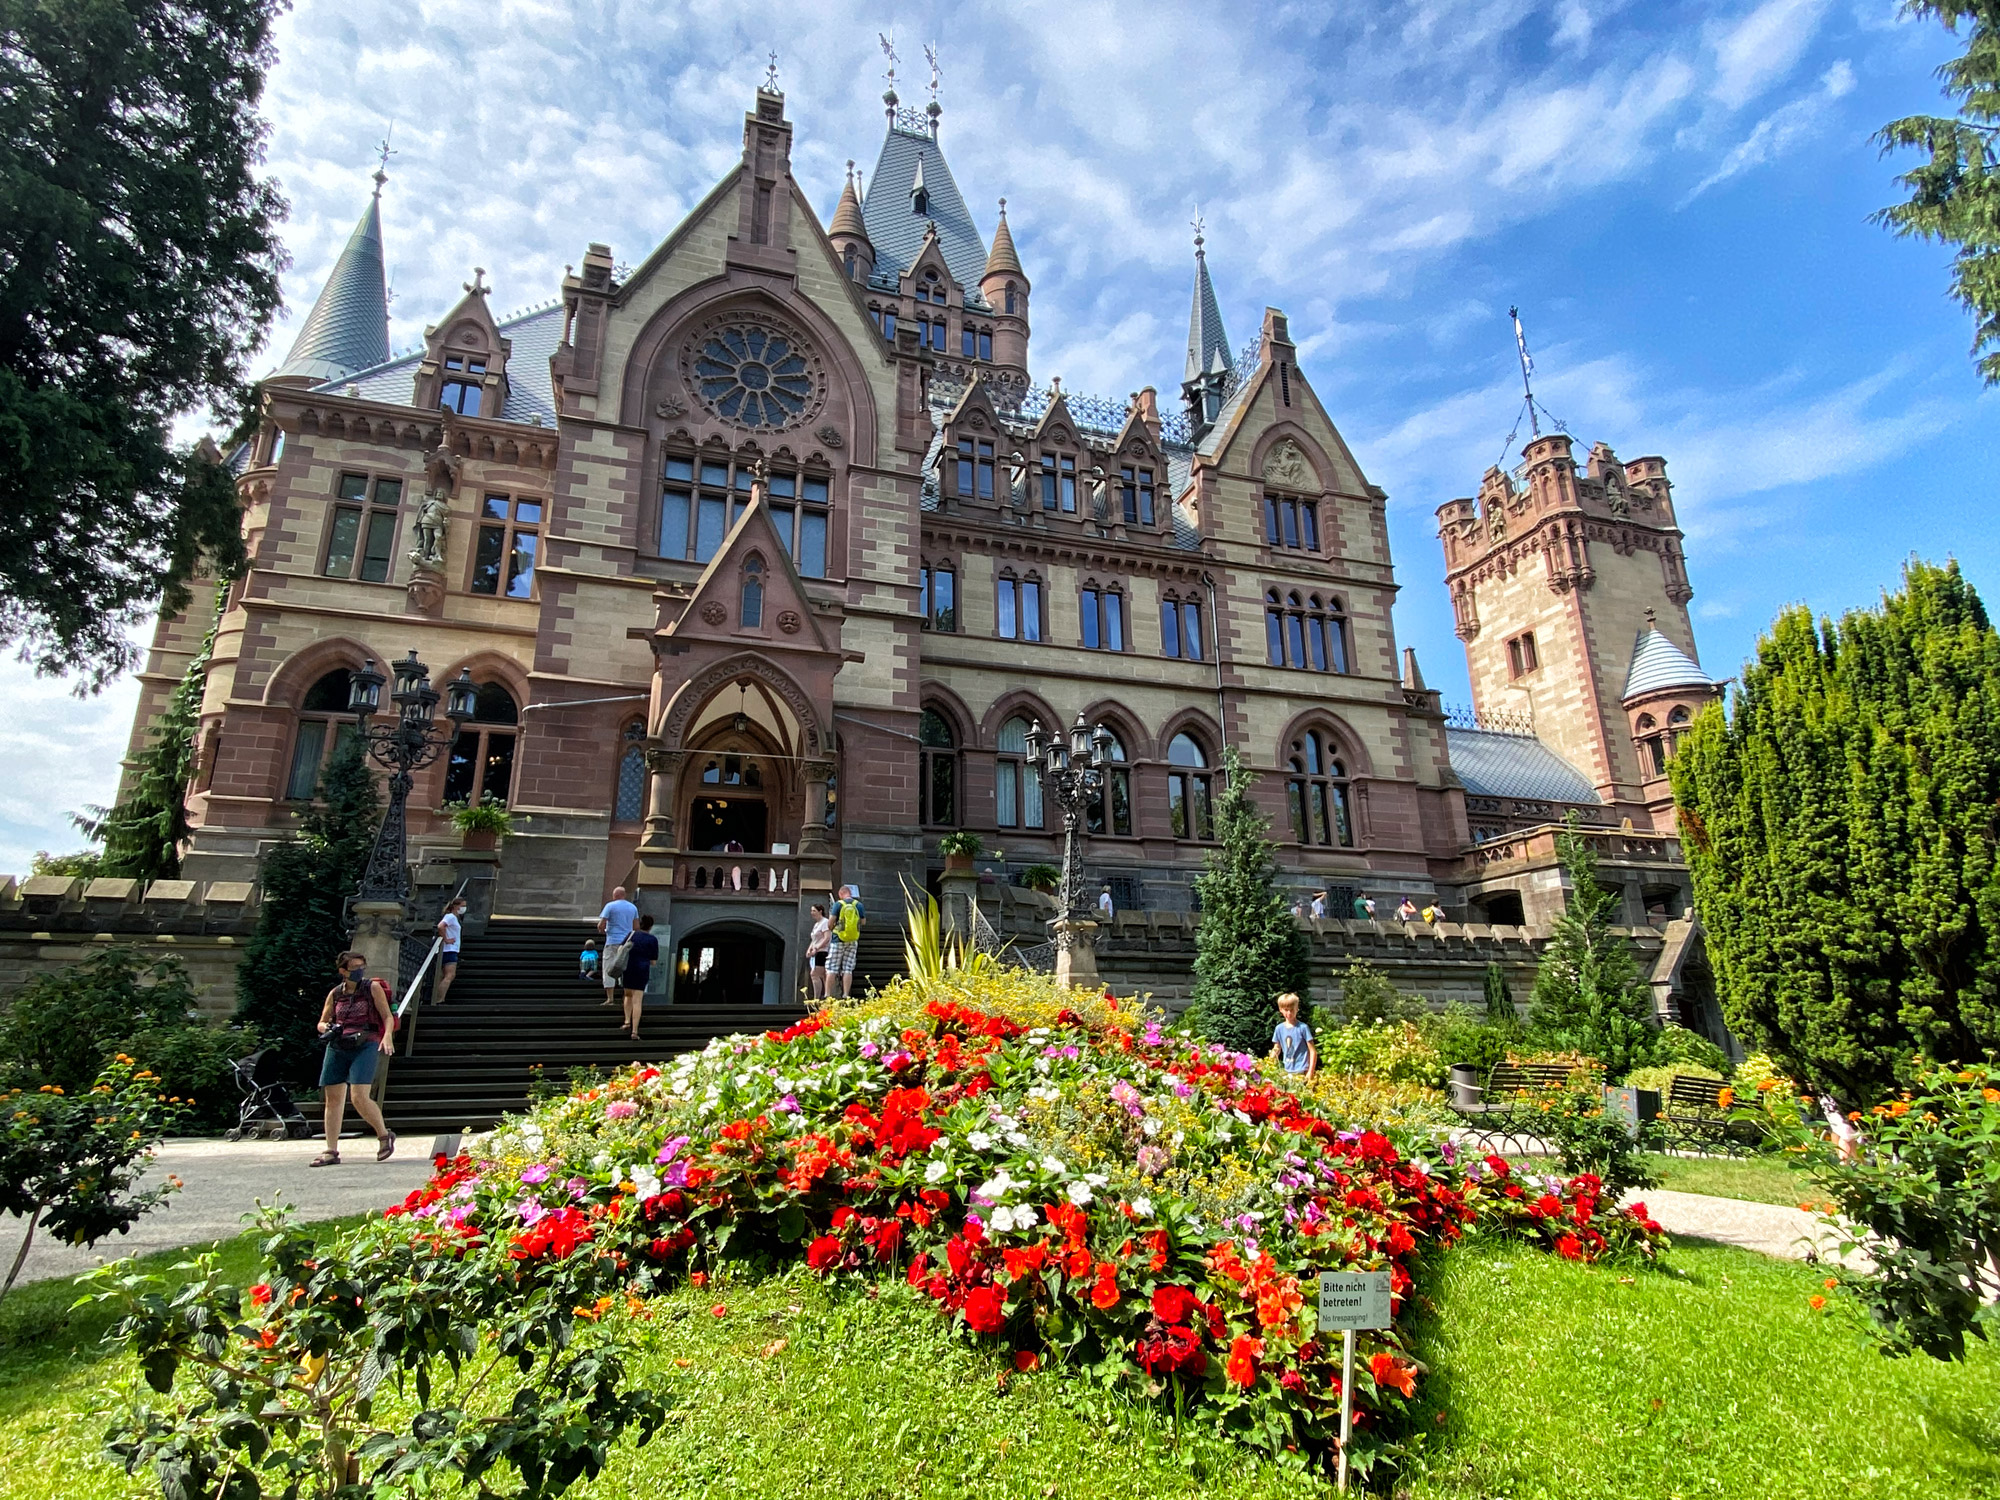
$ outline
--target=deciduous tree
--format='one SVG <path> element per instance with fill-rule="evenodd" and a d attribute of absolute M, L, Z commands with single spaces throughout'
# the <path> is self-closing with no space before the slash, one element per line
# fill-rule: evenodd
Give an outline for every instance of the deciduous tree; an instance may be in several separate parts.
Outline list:
<path fill-rule="evenodd" d="M 1800 1078 L 1866 1104 L 1914 1076 L 1915 1058 L 1969 1062 L 2000 1046 L 2000 826 L 2000 638 L 1959 569 L 1913 562 L 1904 571 L 1904 588 L 1875 607 L 1816 624 L 1803 607 L 1786 611 L 1762 639 L 1728 713 L 1715 706 L 1699 717 L 1670 764 L 1706 939 L 1730 1027 Z"/>

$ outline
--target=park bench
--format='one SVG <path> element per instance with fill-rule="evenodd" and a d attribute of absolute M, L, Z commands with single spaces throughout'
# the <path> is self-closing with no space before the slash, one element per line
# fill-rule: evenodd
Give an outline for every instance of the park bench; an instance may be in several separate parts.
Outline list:
<path fill-rule="evenodd" d="M 1537 1095 L 1561 1091 L 1569 1086 L 1576 1072 L 1565 1064 L 1503 1062 L 1493 1065 L 1483 1086 L 1466 1088 L 1459 1079 L 1451 1090 L 1453 1110 L 1480 1122 L 1472 1138 L 1481 1150 L 1501 1149 L 1508 1141 L 1534 1137 L 1533 1114 L 1521 1106 Z"/>
<path fill-rule="evenodd" d="M 1675 1074 L 1670 1081 L 1657 1121 L 1670 1146 L 1701 1151 L 1721 1150 L 1730 1155 L 1754 1148 L 1758 1140 L 1755 1126 L 1730 1118 L 1730 1105 L 1723 1100 L 1724 1084 L 1719 1080 L 1699 1076 Z"/>

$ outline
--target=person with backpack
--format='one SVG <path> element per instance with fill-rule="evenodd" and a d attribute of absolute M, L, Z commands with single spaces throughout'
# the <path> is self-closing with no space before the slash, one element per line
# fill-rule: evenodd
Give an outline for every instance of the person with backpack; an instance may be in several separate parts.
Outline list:
<path fill-rule="evenodd" d="M 857 959 L 860 933 L 865 921 L 865 910 L 852 884 L 841 886 L 830 918 L 831 936 L 827 952 L 827 992 L 830 997 L 837 979 L 842 998 L 850 998 Z"/>
<path fill-rule="evenodd" d="M 381 979 L 367 977 L 365 954 L 345 951 L 338 960 L 342 979 L 326 996 L 317 1027 L 325 1041 L 325 1053 L 320 1078 L 324 1110 L 325 1150 L 308 1164 L 313 1168 L 341 1165 L 339 1142 L 348 1099 L 378 1139 L 377 1161 L 388 1159 L 394 1153 L 396 1138 L 386 1125 L 378 1105 L 369 1096 L 379 1056 L 393 1056 L 395 1024 L 387 985 Z"/>

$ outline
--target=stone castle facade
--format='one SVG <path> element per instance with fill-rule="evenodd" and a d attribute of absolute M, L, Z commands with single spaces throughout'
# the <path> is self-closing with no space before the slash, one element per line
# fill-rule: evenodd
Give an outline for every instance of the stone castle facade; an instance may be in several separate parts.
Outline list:
<path fill-rule="evenodd" d="M 628 885 L 669 934 L 674 983 L 747 1000 L 796 990 L 809 902 L 852 880 L 886 918 L 937 870 L 943 832 L 979 831 L 992 883 L 1060 857 L 1060 817 L 1025 752 L 1028 730 L 1104 724 L 1115 762 L 1084 842 L 1089 873 L 1124 910 L 1184 914 L 1207 847 L 1224 745 L 1258 773 L 1286 878 L 1345 920 L 1365 893 L 1384 922 L 1404 895 L 1484 932 L 1543 922 L 1562 900 L 1547 827 L 1575 809 L 1595 833 L 1632 925 L 1666 927 L 1689 903 L 1661 768 L 1678 720 L 1718 691 L 1695 662 L 1684 561 L 1662 460 L 1620 463 L 1601 445 L 1579 471 L 1562 435 L 1530 444 L 1525 467 L 1439 509 L 1449 587 L 1471 663 L 1477 722 L 1452 722 L 1396 638 L 1385 502 L 1315 394 L 1280 311 L 1268 309 L 1252 346 L 1231 350 L 1198 239 L 1189 345 L 1179 387 L 1110 403 L 1038 384 L 1031 373 L 1032 283 L 1001 207 L 990 239 L 979 231 L 941 153 L 938 116 L 895 106 L 864 201 L 851 177 L 825 226 L 794 176 L 783 95 L 760 89 L 743 126 L 743 159 L 671 235 L 629 270 L 593 243 L 547 307 L 496 320 L 480 274 L 410 354 L 389 354 L 380 184 L 283 367 L 263 384 L 263 429 L 238 460 L 250 567 L 223 598 L 201 720 L 189 878 L 245 882 L 294 822 L 344 734 L 347 673 L 415 651 L 439 685 L 470 672 L 480 711 L 411 797 L 414 849 L 456 846 L 444 805 L 492 794 L 513 809 L 493 903 L 503 915 L 593 915 L 612 885 Z M 201 608 L 159 624 L 134 735 L 138 745 L 211 623 Z"/>

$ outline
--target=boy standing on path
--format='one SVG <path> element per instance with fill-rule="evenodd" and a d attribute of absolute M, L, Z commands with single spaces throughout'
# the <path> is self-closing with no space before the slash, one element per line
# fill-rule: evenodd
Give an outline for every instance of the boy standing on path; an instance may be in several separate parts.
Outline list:
<path fill-rule="evenodd" d="M 605 997 L 602 1003 L 607 1006 L 619 1004 L 622 978 L 638 913 L 636 906 L 626 899 L 626 888 L 619 886 L 613 889 L 612 898 L 601 911 L 598 926 L 602 936 L 600 969 Z"/>
<path fill-rule="evenodd" d="M 1317 1054 L 1311 1028 L 1299 1020 L 1301 1000 L 1297 993 L 1287 992 L 1276 997 L 1281 1020 L 1274 1030 L 1272 1056 L 1279 1059 L 1287 1075 L 1301 1076 L 1303 1082 L 1310 1084 L 1316 1072 Z"/>
<path fill-rule="evenodd" d="M 865 921 L 865 912 L 854 887 L 848 884 L 841 886 L 831 916 L 831 940 L 828 948 L 826 990 L 830 997 L 837 981 L 843 998 L 851 997 L 861 927 Z"/>

